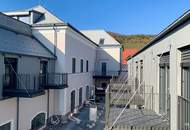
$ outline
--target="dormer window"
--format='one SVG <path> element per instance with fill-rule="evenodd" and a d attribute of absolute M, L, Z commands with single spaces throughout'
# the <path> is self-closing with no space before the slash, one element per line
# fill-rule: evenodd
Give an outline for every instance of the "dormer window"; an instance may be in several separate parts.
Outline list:
<path fill-rule="evenodd" d="M 105 40 L 106 39 L 102 38 L 99 40 L 99 44 L 102 45 L 103 45 Z"/>

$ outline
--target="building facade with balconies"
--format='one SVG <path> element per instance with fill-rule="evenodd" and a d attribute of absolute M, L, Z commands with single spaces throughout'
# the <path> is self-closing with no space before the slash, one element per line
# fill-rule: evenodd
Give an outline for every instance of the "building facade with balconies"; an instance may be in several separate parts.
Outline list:
<path fill-rule="evenodd" d="M 41 126 L 45 124 L 47 117 L 54 114 L 54 106 L 50 106 L 47 104 L 51 104 L 54 99 L 52 92 L 48 92 L 48 90 L 44 89 L 43 83 L 45 83 L 47 79 L 43 76 L 49 73 L 54 73 L 56 56 L 52 53 L 40 42 L 33 36 L 31 27 L 23 22 L 20 22 L 1 13 L 0 16 L 0 32 L 1 36 L 0 49 L 0 93 L 0 128 L 2 129 L 19 130 L 34 129 L 40 126 L 34 124 L 32 120 L 36 117 L 42 115 L 42 122 Z"/>
<path fill-rule="evenodd" d="M 97 45 L 87 37 L 72 26 L 70 24 L 66 23 L 55 16 L 42 6 L 37 6 L 30 9 L 23 10 L 19 11 L 7 12 L 6 14 L 17 19 L 29 24 L 32 26 L 32 32 L 35 37 L 40 41 L 56 56 L 55 67 L 55 73 L 57 74 L 61 73 L 66 73 L 68 87 L 64 89 L 55 90 L 58 97 L 58 109 L 57 114 L 65 115 L 72 111 L 76 110 L 81 106 L 88 96 L 90 92 L 94 86 L 92 75 L 94 70 L 94 66 L 96 54 L 96 49 L 98 45 Z M 49 74 L 47 78 L 51 78 L 53 76 Z M 52 88 L 55 86 L 48 86 Z"/>
<path fill-rule="evenodd" d="M 37 6 L 32 8 L 24 10 L 9 12 L 1 15 L 0 27 L 5 28 L 5 31 L 0 30 L 2 36 L 2 47 L 3 51 L 0 57 L 2 66 L 0 68 L 2 74 L 0 82 L 2 85 L 0 92 L 2 92 L 0 104 L 2 108 L 0 111 L 0 128 L 11 130 L 19 130 L 34 129 L 42 127 L 46 124 L 47 119 L 54 115 L 66 115 L 72 112 L 76 112 L 90 96 L 93 96 L 95 92 L 95 85 L 104 84 L 105 86 L 112 76 L 117 76 L 120 70 L 121 54 L 121 45 L 104 31 L 96 32 L 104 37 L 97 37 L 98 42 L 93 39 L 88 35 L 80 31 L 56 17 L 42 6 Z M 100 40 L 103 44 L 99 43 Z M 96 80 L 100 78 L 102 80 Z"/>

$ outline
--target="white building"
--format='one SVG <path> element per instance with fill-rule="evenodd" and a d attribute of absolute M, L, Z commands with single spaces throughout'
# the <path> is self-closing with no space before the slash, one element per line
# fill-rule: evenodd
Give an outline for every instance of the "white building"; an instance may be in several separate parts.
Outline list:
<path fill-rule="evenodd" d="M 66 115 L 82 106 L 83 102 L 90 96 L 92 96 L 94 88 L 94 82 L 93 78 L 95 70 L 101 71 L 102 73 L 110 76 L 109 72 L 118 71 L 120 70 L 120 46 L 118 42 L 111 43 L 103 45 L 99 45 L 99 39 L 97 43 L 89 36 L 82 33 L 69 24 L 56 17 L 46 9 L 40 6 L 38 6 L 33 8 L 24 10 L 4 13 L 16 19 L 15 20 L 5 15 L 1 15 L 0 26 L 11 32 L 5 36 L 9 35 L 13 37 L 4 37 L 2 45 L 5 47 L 1 57 L 18 57 L 18 62 L 15 66 L 18 64 L 18 70 L 13 67 L 10 71 L 17 70 L 17 71 L 9 75 L 15 75 L 16 80 L 20 83 L 23 88 L 21 90 L 17 88 L 11 89 L 11 94 L 7 89 L 5 96 L 5 87 L 3 83 L 1 88 L 3 92 L 1 97 L 0 104 L 1 108 L 0 113 L 0 129 L 13 130 L 18 130 L 35 129 L 44 125 L 48 118 L 54 115 Z M 40 89 L 36 92 L 36 84 L 27 85 L 34 81 L 39 80 L 40 84 L 38 84 Z M 40 75 L 29 81 L 27 81 L 27 76 L 24 74 L 33 75 Z M 99 67 L 102 62 L 107 63 L 105 68 L 101 70 Z M 6 75 L 6 68 L 2 67 L 2 74 Z M 100 37 L 100 42 L 103 38 L 107 39 L 107 35 L 104 31 L 105 37 Z M 22 49 L 18 49 L 21 43 L 25 43 Z M 10 61 L 6 64 L 10 65 L 13 61 Z M 0 33 L 5 34 L 5 32 L 0 30 Z M 7 41 L 11 41 L 8 47 Z M 40 123 L 38 119 L 45 121 Z M 95 63 L 99 64 L 97 68 Z M 13 86 L 17 86 L 14 82 Z M 22 34 L 22 37 L 17 34 Z M 14 49 L 18 50 L 15 53 Z M 12 49 L 10 51 L 6 48 Z M 3 65 L 3 58 L 1 61 Z M 16 56 L 12 55 L 16 53 Z M 12 98 L 6 98 L 11 96 Z M 33 89 L 30 88 L 31 85 Z"/>
<path fill-rule="evenodd" d="M 129 58 L 128 63 L 129 77 L 137 79 L 139 85 L 143 81 L 146 85 L 153 86 L 154 93 L 159 93 L 159 98 L 155 99 L 156 101 L 154 105 L 154 108 L 156 112 L 163 115 L 167 114 L 169 115 L 170 123 L 171 130 L 190 130 L 190 86 L 189 81 L 190 81 L 189 77 L 190 71 L 189 72 L 190 64 L 190 36 L 189 38 L 190 30 L 190 12 L 188 11 L 165 29 L 159 34 L 135 55 L 130 59 Z"/>
<path fill-rule="evenodd" d="M 96 58 L 94 74 L 93 76 L 94 78 L 96 90 L 96 96 L 104 96 L 105 94 L 105 90 L 110 81 L 110 80 L 113 76 L 116 77 L 118 76 L 121 70 L 121 44 L 116 40 L 107 32 L 104 30 L 82 30 L 81 32 L 87 36 L 93 41 L 99 45 L 99 46 L 96 50 Z"/>

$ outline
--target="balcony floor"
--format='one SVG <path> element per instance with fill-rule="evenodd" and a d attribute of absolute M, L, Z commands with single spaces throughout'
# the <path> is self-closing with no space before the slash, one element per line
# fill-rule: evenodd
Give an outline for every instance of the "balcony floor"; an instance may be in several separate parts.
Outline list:
<path fill-rule="evenodd" d="M 53 85 L 49 84 L 51 85 L 44 85 L 44 88 L 47 89 L 63 89 L 68 87 L 68 85 L 67 84 L 63 85 L 55 85 L 51 84 Z"/>
<path fill-rule="evenodd" d="M 27 91 L 23 89 L 14 89 L 16 90 L 10 89 L 7 89 L 3 90 L 3 96 L 8 97 L 6 96 L 13 97 L 19 97 L 30 98 L 38 96 L 45 94 L 45 91 L 43 90 L 27 90 Z"/>
<path fill-rule="evenodd" d="M 117 124 L 117 126 L 127 126 L 144 127 L 169 127 L 169 125 L 168 120 L 167 120 L 153 111 L 152 110 L 140 109 L 135 109 L 129 108 L 131 109 L 126 109 L 126 110 L 122 115 Z M 110 112 L 109 121 L 110 123 L 113 122 L 122 110 L 122 108 L 111 108 Z"/>

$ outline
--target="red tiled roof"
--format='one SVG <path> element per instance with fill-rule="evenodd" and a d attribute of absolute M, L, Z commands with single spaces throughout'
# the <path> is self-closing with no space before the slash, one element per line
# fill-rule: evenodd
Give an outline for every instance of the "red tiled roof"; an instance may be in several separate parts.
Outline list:
<path fill-rule="evenodd" d="M 122 64 L 127 64 L 127 60 L 125 60 L 129 57 L 134 55 L 138 50 L 137 48 L 127 48 L 129 49 L 124 49 L 122 53 Z"/>

